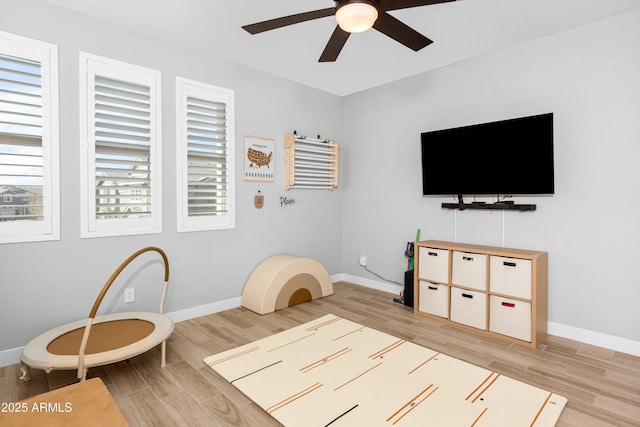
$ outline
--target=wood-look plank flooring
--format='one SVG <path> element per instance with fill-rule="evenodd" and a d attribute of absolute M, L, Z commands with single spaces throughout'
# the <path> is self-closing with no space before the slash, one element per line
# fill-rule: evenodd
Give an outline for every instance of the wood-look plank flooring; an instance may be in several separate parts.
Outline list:
<path fill-rule="evenodd" d="M 557 426 L 601 427 L 606 426 L 640 426 L 640 358 L 561 338 L 551 336 L 536 350 L 484 336 L 437 321 L 415 316 L 411 309 L 392 301 L 393 295 L 352 284 L 341 282 L 334 285 L 334 295 L 261 316 L 243 308 L 238 308 L 178 323 L 168 343 L 167 366 L 160 369 L 160 353 L 158 348 L 130 360 L 90 370 L 89 377 L 101 377 L 130 426 L 251 426 L 260 427 L 280 425 L 203 363 L 204 357 L 265 337 L 330 313 L 402 338 L 567 397 L 568 401 Z M 20 382 L 18 364 L 0 368 L 0 402 L 14 402 L 74 382 L 74 372 L 53 372 L 47 375 L 43 371 L 32 370 L 33 381 L 26 383 Z"/>

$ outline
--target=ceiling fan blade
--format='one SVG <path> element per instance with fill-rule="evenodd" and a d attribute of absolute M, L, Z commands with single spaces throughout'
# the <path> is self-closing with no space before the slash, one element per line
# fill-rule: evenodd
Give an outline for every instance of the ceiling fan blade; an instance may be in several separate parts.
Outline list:
<path fill-rule="evenodd" d="M 402 9 L 407 8 L 423 6 L 454 1 L 457 0 L 380 0 L 380 10 L 385 11 Z"/>
<path fill-rule="evenodd" d="M 260 22 L 243 26 L 242 28 L 252 34 L 256 34 L 267 31 L 291 25 L 316 19 L 331 16 L 335 14 L 335 7 L 296 14 L 283 17 Z"/>
<path fill-rule="evenodd" d="M 374 24 L 373 28 L 415 51 L 417 51 L 434 42 L 402 22 L 385 12 L 382 12 Z"/>
<path fill-rule="evenodd" d="M 343 30 L 337 25 L 323 52 L 319 59 L 319 62 L 334 62 L 337 58 L 349 37 L 351 34 Z"/>

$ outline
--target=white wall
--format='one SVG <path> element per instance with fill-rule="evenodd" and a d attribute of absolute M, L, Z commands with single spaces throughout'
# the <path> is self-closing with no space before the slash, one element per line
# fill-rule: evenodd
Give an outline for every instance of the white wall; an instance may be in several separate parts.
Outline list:
<path fill-rule="evenodd" d="M 0 351 L 19 347 L 42 332 L 70 321 L 86 317 L 99 290 L 121 261 L 138 249 L 152 244 L 167 251 L 171 266 L 170 288 L 165 311 L 175 312 L 206 304 L 238 298 L 251 271 L 263 259 L 279 252 L 315 258 L 331 273 L 341 272 L 341 254 L 337 248 L 341 238 L 341 191 L 296 190 L 284 191 L 283 134 L 295 129 L 306 134 L 316 134 L 340 140 L 341 124 L 341 98 L 218 59 L 171 47 L 36 0 L 3 0 L 0 9 L 0 30 L 53 43 L 59 45 L 62 195 L 61 241 L 0 245 Z M 80 239 L 78 51 L 83 51 L 155 69 L 162 71 L 163 127 L 163 233 L 158 235 L 89 239 Z M 237 226 L 234 231 L 176 233 L 175 98 L 175 79 L 176 75 L 235 90 L 236 108 Z M 275 163 L 277 182 L 260 184 L 260 189 L 265 198 L 265 207 L 258 211 L 252 203 L 259 186 L 242 180 L 244 135 L 270 137 L 276 140 Z M 140 306 L 156 309 L 161 288 L 147 289 L 142 276 L 136 284 L 138 304 L 126 305 L 128 311 Z M 303 202 L 292 207 L 279 209 L 279 194 L 287 194 Z M 153 278 L 162 282 L 159 271 Z"/>
<path fill-rule="evenodd" d="M 640 261 L 640 247 L 636 241 L 640 234 L 640 199 L 637 195 L 640 182 L 640 11 L 636 11 L 346 97 L 344 101 L 344 157 L 348 165 L 343 183 L 343 273 L 375 279 L 358 266 L 359 255 L 367 255 L 370 269 L 387 278 L 402 282 L 405 265 L 404 251 L 406 242 L 414 238 L 417 227 L 422 230 L 422 239 L 436 239 L 549 251 L 550 260 L 549 283 L 549 319 L 556 330 L 587 331 L 628 340 L 640 350 Z M 449 198 L 422 198 L 421 193 L 420 132 L 548 112 L 555 113 L 555 144 L 556 194 L 552 197 L 519 197 L 516 202 L 538 204 L 535 212 L 448 211 L 439 206 Z M 451 159 L 451 174 L 456 173 L 455 159 Z"/>

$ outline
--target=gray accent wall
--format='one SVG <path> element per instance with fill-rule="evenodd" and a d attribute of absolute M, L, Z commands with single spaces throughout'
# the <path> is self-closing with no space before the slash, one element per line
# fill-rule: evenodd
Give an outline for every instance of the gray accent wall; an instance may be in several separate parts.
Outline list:
<path fill-rule="evenodd" d="M 549 251 L 549 321 L 556 326 L 575 328 L 635 341 L 635 348 L 640 350 L 640 247 L 636 241 L 640 236 L 640 165 L 640 10 L 635 11 L 486 55 L 344 98 L 343 114 L 346 168 L 343 183 L 343 273 L 377 279 L 359 267 L 359 256 L 367 255 L 368 268 L 384 277 L 402 282 L 405 265 L 404 250 L 407 241 L 413 240 L 417 228 L 421 229 L 421 238 Z M 460 211 L 441 209 L 441 202 L 457 202 L 451 198 L 421 196 L 420 132 L 550 112 L 555 114 L 555 195 L 551 197 L 514 197 L 517 203 L 537 203 L 536 212 Z M 457 173 L 456 158 L 447 159 L 452 175 Z M 447 179 L 447 175 L 429 177 L 433 179 Z M 478 198 L 492 203 L 492 198 Z"/>

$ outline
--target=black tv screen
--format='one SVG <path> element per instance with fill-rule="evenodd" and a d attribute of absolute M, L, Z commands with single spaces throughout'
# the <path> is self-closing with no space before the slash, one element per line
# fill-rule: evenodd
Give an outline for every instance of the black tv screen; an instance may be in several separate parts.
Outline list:
<path fill-rule="evenodd" d="M 421 133 L 423 195 L 537 195 L 554 193 L 553 113 L 538 115 L 435 131 Z"/>

